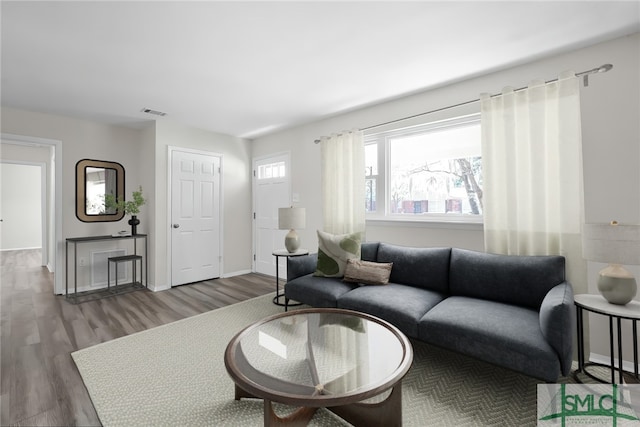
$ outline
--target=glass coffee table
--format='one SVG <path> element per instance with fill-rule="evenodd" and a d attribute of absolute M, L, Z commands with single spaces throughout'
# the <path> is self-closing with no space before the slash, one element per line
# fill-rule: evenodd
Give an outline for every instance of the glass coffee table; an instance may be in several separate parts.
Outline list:
<path fill-rule="evenodd" d="M 366 314 L 342 309 L 312 308 L 288 312 L 272 316 L 249 326 L 240 332 L 230 341 L 225 352 L 225 367 L 235 383 L 235 398 L 262 398 L 264 402 L 264 425 L 306 425 L 318 408 L 325 407 L 353 425 L 374 425 L 397 426 L 402 424 L 401 381 L 411 367 L 413 356 L 411 344 L 404 334 L 388 322 Z M 286 417 L 280 417 L 274 412 L 272 401 L 300 408 Z M 374 402 L 362 402 L 390 390 L 389 395 Z"/>

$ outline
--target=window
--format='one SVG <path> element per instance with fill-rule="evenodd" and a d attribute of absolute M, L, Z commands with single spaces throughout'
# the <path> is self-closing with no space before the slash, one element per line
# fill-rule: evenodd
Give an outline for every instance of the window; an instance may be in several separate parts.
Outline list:
<path fill-rule="evenodd" d="M 422 219 L 426 220 L 479 222 L 482 218 L 482 169 L 480 119 L 478 114 L 372 134 L 365 136 L 366 186 L 366 209 L 369 218 Z"/>
<path fill-rule="evenodd" d="M 258 174 L 257 178 L 260 180 L 267 179 L 280 178 L 285 177 L 285 161 L 268 164 L 258 166 Z"/>
<path fill-rule="evenodd" d="M 365 145 L 365 195 L 366 199 L 365 204 L 366 208 L 366 212 L 376 212 L 376 197 L 377 187 L 378 165 L 377 145 L 374 143 Z"/>

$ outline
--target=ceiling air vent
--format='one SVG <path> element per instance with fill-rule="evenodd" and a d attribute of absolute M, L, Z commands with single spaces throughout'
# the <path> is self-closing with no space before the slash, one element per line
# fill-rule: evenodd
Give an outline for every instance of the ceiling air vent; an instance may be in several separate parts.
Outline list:
<path fill-rule="evenodd" d="M 144 108 L 140 111 L 149 114 L 160 116 L 165 116 L 167 113 L 151 109 L 147 108 Z"/>

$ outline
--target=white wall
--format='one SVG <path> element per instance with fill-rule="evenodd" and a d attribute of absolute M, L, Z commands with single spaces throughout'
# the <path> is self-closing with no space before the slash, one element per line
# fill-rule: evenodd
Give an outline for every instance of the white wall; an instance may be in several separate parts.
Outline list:
<path fill-rule="evenodd" d="M 222 236 L 224 244 L 222 251 L 223 260 L 222 277 L 251 271 L 251 166 L 250 149 L 249 142 L 242 139 L 185 126 L 169 120 L 158 120 L 155 127 L 155 157 L 154 161 L 155 195 L 153 207 L 155 212 L 153 235 L 153 259 L 157 265 L 154 271 L 155 277 L 153 282 L 156 289 L 164 289 L 170 287 L 168 271 L 167 247 L 169 243 L 169 220 L 167 209 L 168 184 L 166 179 L 168 164 L 168 147 L 172 146 L 207 151 L 222 154 L 222 193 L 223 213 Z M 149 163 L 146 158 L 142 164 Z"/>
<path fill-rule="evenodd" d="M 56 248 L 64 248 L 64 239 L 71 237 L 93 236 L 109 234 L 128 227 L 126 218 L 118 222 L 86 223 L 79 221 L 75 215 L 75 194 L 76 182 L 75 165 L 80 160 L 86 158 L 119 162 L 124 166 L 126 173 L 125 180 L 127 196 L 140 184 L 137 164 L 140 157 L 140 130 L 107 125 L 101 123 L 62 116 L 38 113 L 3 107 L 1 129 L 3 133 L 62 141 L 62 163 L 57 165 L 62 168 L 62 234 Z M 140 216 L 142 221 L 140 232 L 145 232 L 145 224 L 148 213 L 143 209 Z M 79 275 L 83 280 L 90 275 L 89 267 L 80 270 Z M 91 246 L 85 246 L 81 249 L 87 251 L 83 255 L 88 257 Z M 65 276 L 64 267 L 61 271 L 56 271 L 57 275 Z M 64 289 L 57 289 L 58 293 Z"/>
<path fill-rule="evenodd" d="M 320 121 L 258 138 L 254 141 L 252 153 L 254 157 L 290 150 L 292 162 L 292 192 L 300 195 L 300 206 L 307 207 L 307 228 L 299 233 L 305 245 L 312 248 L 317 241 L 314 230 L 322 228 L 320 185 L 320 147 L 312 142 L 320 136 L 347 129 L 363 128 L 476 99 L 484 92 L 499 93 L 504 86 L 523 87 L 532 79 L 554 79 L 564 70 L 582 71 L 591 69 L 606 63 L 612 63 L 614 67 L 609 73 L 591 76 L 589 87 L 581 89 L 581 94 L 585 199 L 585 222 L 608 222 L 614 218 L 623 223 L 640 224 L 640 34 L 636 34 L 464 81 L 363 109 L 342 114 Z M 403 225 L 367 222 L 367 240 L 380 240 L 406 245 L 437 246 L 454 246 L 482 250 L 484 246 L 482 230 L 471 226 L 466 229 L 452 228 L 422 224 Z M 592 319 L 591 339 L 593 353 L 608 354 L 608 332 L 603 332 L 601 319 Z M 597 293 L 595 282 L 597 266 L 589 265 L 588 283 L 573 283 L 576 293 Z"/>
<path fill-rule="evenodd" d="M 108 234 L 128 226 L 125 219 L 119 222 L 85 223 L 78 220 L 75 215 L 75 166 L 78 161 L 86 158 L 119 162 L 124 166 L 126 173 L 126 192 L 128 196 L 138 187 L 140 180 L 138 172 L 140 130 L 131 129 L 62 116 L 31 112 L 3 107 L 1 128 L 4 133 L 60 140 L 63 148 L 63 186 L 63 238 Z M 143 208 L 141 215 L 143 231 L 147 213 Z"/>
<path fill-rule="evenodd" d="M 481 92 L 497 93 L 505 86 L 522 87 L 534 78 L 552 79 L 565 70 L 583 71 L 609 62 L 615 66 L 609 73 L 590 77 L 590 87 L 582 89 L 582 101 L 586 220 L 591 221 L 604 221 L 616 216 L 621 222 L 640 223 L 640 199 L 638 167 L 639 152 L 638 145 L 638 68 L 639 34 L 631 36 L 520 66 L 341 115 L 258 138 L 253 143 L 253 157 L 289 150 L 292 154 L 292 192 L 300 195 L 300 205 L 307 208 L 307 229 L 300 233 L 305 242 L 316 242 L 315 230 L 322 227 L 320 187 L 320 147 L 312 142 L 320 136 L 347 129 L 362 128 L 476 99 Z M 472 227 L 463 230 L 434 227 L 427 224 L 405 226 L 367 222 L 367 240 L 382 239 L 400 244 L 419 244 L 431 246 L 455 244 L 459 246 L 476 249 L 484 247 L 482 230 Z"/>
<path fill-rule="evenodd" d="M 42 210 L 42 178 L 46 171 L 43 166 L 0 162 L 0 217 L 2 221 L 0 225 L 0 250 L 12 250 L 41 248 L 43 243 L 42 226 L 43 215 Z"/>
<path fill-rule="evenodd" d="M 626 224 L 640 224 L 640 35 L 636 34 L 585 50 L 603 61 L 612 63 L 615 67 L 608 74 L 590 78 L 590 87 L 582 91 L 583 143 L 583 154 L 585 197 L 585 222 L 606 223 L 614 219 Z M 597 360 L 603 354 L 605 363 L 609 362 L 608 322 L 603 316 L 591 314 L 589 318 L 591 351 Z M 604 264 L 588 262 L 588 293 L 597 294 L 597 272 L 606 266 Z M 623 338 L 623 352 L 625 360 L 631 360 L 632 342 L 631 328 L 625 323 Z M 636 277 L 640 279 L 640 266 L 627 267 Z"/>
<path fill-rule="evenodd" d="M 140 175 L 140 183 L 144 190 L 144 195 L 146 202 L 144 209 L 148 214 L 145 219 L 145 231 L 148 235 L 149 279 L 149 288 L 156 289 L 156 256 L 158 240 L 155 232 L 157 225 L 157 215 L 155 211 L 157 186 L 155 173 L 156 169 L 155 139 L 156 131 L 156 127 L 153 122 L 140 131 L 140 150 L 141 154 L 138 164 L 138 171 Z"/>
<path fill-rule="evenodd" d="M 63 155 L 63 191 L 62 202 L 63 232 L 61 238 L 103 235 L 130 228 L 126 218 L 118 222 L 92 223 L 82 223 L 75 217 L 75 163 L 84 158 L 120 162 L 125 168 L 126 197 L 141 184 L 147 204 L 141 208 L 139 232 L 149 234 L 149 284 L 152 289 L 164 289 L 168 287 L 166 246 L 167 242 L 167 146 L 175 146 L 216 152 L 222 154 L 224 211 L 223 235 L 225 242 L 223 249 L 223 266 L 222 275 L 226 276 L 251 271 L 251 184 L 250 177 L 251 163 L 249 142 L 238 138 L 197 129 L 181 125 L 170 120 L 161 120 L 141 129 L 122 127 L 62 116 L 32 112 L 2 107 L 2 133 L 61 140 Z M 89 271 L 81 271 L 83 281 L 88 277 Z"/>

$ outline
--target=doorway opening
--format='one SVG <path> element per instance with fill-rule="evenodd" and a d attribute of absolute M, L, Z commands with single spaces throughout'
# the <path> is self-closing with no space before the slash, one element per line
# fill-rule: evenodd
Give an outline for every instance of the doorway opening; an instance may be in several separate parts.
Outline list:
<path fill-rule="evenodd" d="M 48 258 L 47 247 L 47 215 L 48 207 L 46 201 L 46 163 L 40 163 L 0 160 L 0 167 L 0 247 L 0 251 L 31 250 L 39 250 L 41 260 L 40 265 L 46 266 Z"/>
<path fill-rule="evenodd" d="M 64 245 L 62 234 L 62 142 L 57 140 L 3 133 L 1 135 L 2 155 L 2 161 L 16 163 L 46 165 L 43 169 L 41 185 L 45 190 L 40 192 L 46 192 L 42 206 L 46 206 L 46 211 L 44 219 L 42 244 L 43 250 L 43 263 L 54 276 L 54 294 L 64 294 L 64 259 L 63 255 Z"/>

